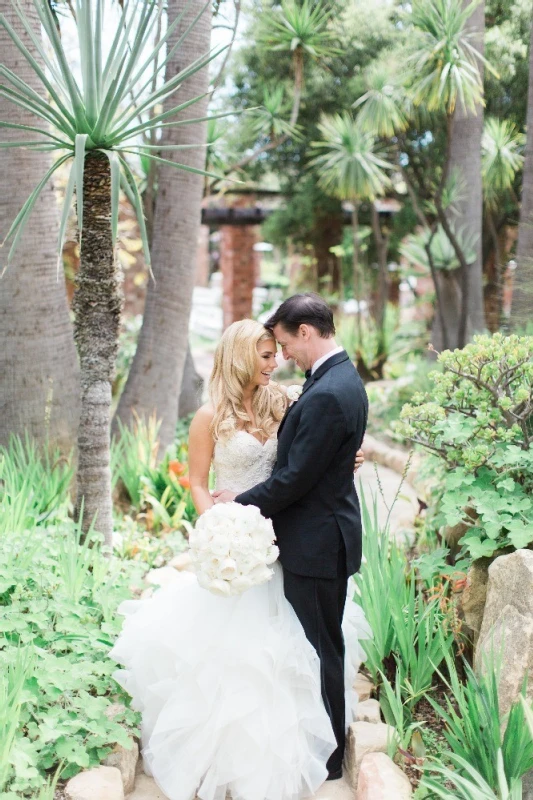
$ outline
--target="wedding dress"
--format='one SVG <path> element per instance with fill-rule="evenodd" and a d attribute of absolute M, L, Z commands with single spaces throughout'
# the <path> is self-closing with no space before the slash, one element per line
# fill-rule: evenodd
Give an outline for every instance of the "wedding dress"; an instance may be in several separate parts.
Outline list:
<path fill-rule="evenodd" d="M 150 599 L 126 601 L 118 609 L 126 617 L 122 631 L 110 655 L 126 668 L 113 675 L 132 697 L 132 707 L 142 712 L 141 744 L 145 768 L 170 800 L 224 800 L 228 791 L 234 800 L 295 800 L 312 795 L 327 777 L 326 761 L 337 744 L 321 697 L 319 661 L 292 607 L 284 596 L 282 567 L 276 562 L 272 579 L 237 596 L 219 597 L 201 588 L 193 575 L 156 591 Z M 226 441 L 215 445 L 214 464 L 217 486 L 239 493 L 269 477 L 276 457 L 276 439 L 270 439 L 263 445 L 248 432 L 239 431 Z M 347 725 L 351 722 L 357 698 L 351 686 L 363 654 L 357 641 L 370 635 L 364 615 L 348 593 L 345 616 Z"/>

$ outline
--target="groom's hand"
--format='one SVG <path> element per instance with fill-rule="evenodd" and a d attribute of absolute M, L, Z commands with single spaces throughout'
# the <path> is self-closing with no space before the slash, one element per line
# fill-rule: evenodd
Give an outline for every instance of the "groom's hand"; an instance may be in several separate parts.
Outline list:
<path fill-rule="evenodd" d="M 233 493 L 228 490 L 221 490 L 211 493 L 214 500 L 215 504 L 222 503 L 230 502 L 234 501 L 235 497 L 237 496 L 236 493 Z"/>
<path fill-rule="evenodd" d="M 354 474 L 361 467 L 365 460 L 364 451 L 361 449 L 359 449 L 356 454 L 356 456 L 354 468 Z"/>

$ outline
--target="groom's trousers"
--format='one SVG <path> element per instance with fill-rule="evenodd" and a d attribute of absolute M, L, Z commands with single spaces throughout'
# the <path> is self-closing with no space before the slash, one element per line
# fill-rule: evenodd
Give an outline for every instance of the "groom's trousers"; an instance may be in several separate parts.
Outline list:
<path fill-rule="evenodd" d="M 296 574 L 284 569 L 284 591 L 287 599 L 293 607 L 302 625 L 308 639 L 314 647 L 320 659 L 321 671 L 321 685 L 323 701 L 331 721 L 338 745 L 327 762 L 329 774 L 341 772 L 345 745 L 345 723 L 344 640 L 342 630 L 342 623 L 347 591 L 346 551 L 341 538 L 337 572 L 337 578 L 315 578 Z"/>

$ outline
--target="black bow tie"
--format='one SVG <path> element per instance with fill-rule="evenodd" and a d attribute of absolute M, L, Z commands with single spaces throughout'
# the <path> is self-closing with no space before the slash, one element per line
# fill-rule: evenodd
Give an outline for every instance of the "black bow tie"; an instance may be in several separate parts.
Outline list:
<path fill-rule="evenodd" d="M 305 377 L 307 381 L 311 376 L 312 372 L 311 369 L 309 369 L 305 371 Z"/>

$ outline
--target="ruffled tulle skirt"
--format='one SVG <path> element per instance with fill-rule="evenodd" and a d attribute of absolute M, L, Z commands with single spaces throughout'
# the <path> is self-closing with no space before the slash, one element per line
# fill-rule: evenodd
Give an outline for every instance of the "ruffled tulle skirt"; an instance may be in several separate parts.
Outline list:
<path fill-rule="evenodd" d="M 307 640 L 299 620 L 284 595 L 282 568 L 276 563 L 272 580 L 235 597 L 218 597 L 201 588 L 192 573 L 157 591 L 150 599 L 124 602 L 118 610 L 127 619 L 110 656 L 125 667 L 113 676 L 132 697 L 132 707 L 142 712 L 142 752 L 145 768 L 170 800 L 224 800 L 228 790 L 234 800 L 298 800 L 314 793 L 327 777 L 326 762 L 337 744 L 321 698 L 319 661 L 314 649 Z M 348 599 L 345 617 L 347 707 L 349 723 L 356 701 L 351 686 L 362 655 L 357 641 L 370 635 L 360 607 Z"/>

